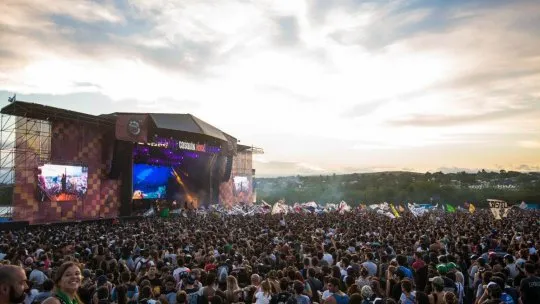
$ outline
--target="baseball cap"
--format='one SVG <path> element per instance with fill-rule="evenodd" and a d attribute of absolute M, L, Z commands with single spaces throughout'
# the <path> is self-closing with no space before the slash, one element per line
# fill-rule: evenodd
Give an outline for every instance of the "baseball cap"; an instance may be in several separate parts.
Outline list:
<path fill-rule="evenodd" d="M 436 268 L 439 274 L 446 274 L 448 271 L 448 267 L 446 265 L 442 264 L 438 265 L 437 264 Z"/>
<path fill-rule="evenodd" d="M 444 286 L 444 279 L 442 277 L 438 276 L 436 277 L 430 278 L 429 281 L 430 282 L 435 285 L 440 286 Z"/>

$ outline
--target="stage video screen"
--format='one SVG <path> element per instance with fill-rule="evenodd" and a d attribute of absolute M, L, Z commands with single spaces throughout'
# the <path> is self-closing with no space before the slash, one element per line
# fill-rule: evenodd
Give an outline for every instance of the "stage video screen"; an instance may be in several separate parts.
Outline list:
<path fill-rule="evenodd" d="M 178 207 L 205 205 L 218 202 L 219 198 L 219 187 L 224 178 L 224 173 L 221 164 L 226 163 L 226 157 L 211 153 L 200 152 L 178 149 L 170 149 L 162 147 L 155 147 L 141 144 L 134 147 L 133 156 L 133 200 L 157 200 L 171 202 L 175 202 Z"/>
<path fill-rule="evenodd" d="M 172 169 L 168 166 L 161 166 L 142 164 L 135 164 L 133 168 L 133 187 L 134 191 L 133 195 L 133 199 L 165 199 L 167 192 L 167 185 L 173 174 Z"/>
<path fill-rule="evenodd" d="M 41 201 L 73 201 L 84 196 L 87 192 L 88 180 L 88 167 L 82 166 L 73 166 L 49 164 L 46 164 L 38 168 L 38 199 Z"/>
<path fill-rule="evenodd" d="M 234 184 L 236 193 L 245 192 L 249 192 L 250 187 L 250 183 L 248 177 L 244 176 L 238 176 L 234 177 Z"/>

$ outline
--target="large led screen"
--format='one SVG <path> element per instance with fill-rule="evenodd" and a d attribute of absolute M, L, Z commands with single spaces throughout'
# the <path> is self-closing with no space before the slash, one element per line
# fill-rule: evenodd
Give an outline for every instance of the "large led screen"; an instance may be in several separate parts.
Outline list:
<path fill-rule="evenodd" d="M 73 201 L 85 195 L 87 191 L 88 171 L 88 167 L 82 166 L 73 166 L 49 164 L 46 164 L 38 168 L 38 199 L 41 201 Z"/>
<path fill-rule="evenodd" d="M 167 166 L 159 166 L 144 164 L 135 164 L 133 168 L 133 199 L 163 199 L 166 197 L 167 189 L 167 185 L 172 175 L 172 169 Z"/>
<path fill-rule="evenodd" d="M 233 178 L 234 182 L 236 194 L 237 193 L 245 192 L 245 193 L 249 192 L 250 188 L 250 183 L 248 177 L 244 176 L 236 176 Z"/>

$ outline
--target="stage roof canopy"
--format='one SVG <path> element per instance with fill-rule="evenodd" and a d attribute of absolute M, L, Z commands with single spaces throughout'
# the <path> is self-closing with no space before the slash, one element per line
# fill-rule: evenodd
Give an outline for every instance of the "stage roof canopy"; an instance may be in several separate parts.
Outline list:
<path fill-rule="evenodd" d="M 149 114 L 153 120 L 157 128 L 164 129 L 168 129 L 178 131 L 189 132 L 198 134 L 202 134 L 216 138 L 227 142 L 227 139 L 222 131 L 211 125 L 190 114 Z"/>
<path fill-rule="evenodd" d="M 19 101 L 14 101 L 1 109 L 0 113 L 16 116 L 42 120 L 68 120 L 114 127 L 116 120 L 116 116 L 127 114 L 138 114 L 147 115 L 151 118 L 158 129 L 165 129 L 209 136 L 220 140 L 229 142 L 233 141 L 236 145 L 236 138 L 226 134 L 217 128 L 190 114 L 147 113 L 118 113 L 106 114 L 97 116 L 34 103 Z"/>
<path fill-rule="evenodd" d="M 1 109 L 0 113 L 15 116 L 48 121 L 60 120 L 79 121 L 88 123 L 114 127 L 115 123 L 115 119 L 110 117 L 96 116 L 88 114 L 44 105 L 40 104 L 20 101 L 14 101 Z"/>

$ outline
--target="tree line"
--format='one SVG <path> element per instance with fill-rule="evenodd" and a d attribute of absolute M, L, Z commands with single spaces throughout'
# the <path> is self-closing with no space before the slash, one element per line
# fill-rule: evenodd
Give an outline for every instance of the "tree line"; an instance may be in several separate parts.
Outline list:
<path fill-rule="evenodd" d="M 257 197 L 270 203 L 284 198 L 289 203 L 315 201 L 319 203 L 339 203 L 342 199 L 352 205 L 386 202 L 401 203 L 445 203 L 459 206 L 466 202 L 475 204 L 479 206 L 487 206 L 486 199 L 501 199 L 513 204 L 523 201 L 530 203 L 540 203 L 540 173 L 525 173 L 509 171 L 490 172 L 483 170 L 476 173 L 461 172 L 457 173 L 430 172 L 426 173 L 401 172 L 361 173 L 342 175 L 301 176 L 270 178 L 256 178 Z"/>

